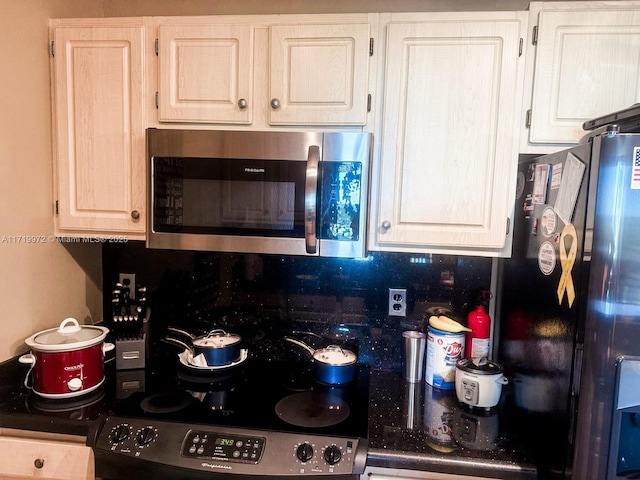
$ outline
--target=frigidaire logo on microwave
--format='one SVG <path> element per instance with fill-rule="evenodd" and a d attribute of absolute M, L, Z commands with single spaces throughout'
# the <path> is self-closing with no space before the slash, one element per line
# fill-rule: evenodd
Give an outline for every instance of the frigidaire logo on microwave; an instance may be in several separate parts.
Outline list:
<path fill-rule="evenodd" d="M 265 173 L 265 169 L 263 168 L 245 167 L 244 170 L 245 172 L 250 173 Z"/>

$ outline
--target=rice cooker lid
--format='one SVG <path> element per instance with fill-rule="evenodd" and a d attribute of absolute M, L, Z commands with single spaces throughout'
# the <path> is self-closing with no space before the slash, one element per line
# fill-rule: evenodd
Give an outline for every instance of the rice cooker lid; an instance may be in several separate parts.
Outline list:
<path fill-rule="evenodd" d="M 108 328 L 96 326 L 80 326 L 77 320 L 73 318 L 67 318 L 61 322 L 59 327 L 46 330 L 37 333 L 26 339 L 25 342 L 28 346 L 37 350 L 48 351 L 62 351 L 83 348 L 94 345 L 104 340 L 108 332 Z"/>
<path fill-rule="evenodd" d="M 467 358 L 459 359 L 456 363 L 456 367 L 463 371 L 481 375 L 493 375 L 503 373 L 503 367 L 496 362 L 489 360 L 485 357 L 479 358 Z"/>

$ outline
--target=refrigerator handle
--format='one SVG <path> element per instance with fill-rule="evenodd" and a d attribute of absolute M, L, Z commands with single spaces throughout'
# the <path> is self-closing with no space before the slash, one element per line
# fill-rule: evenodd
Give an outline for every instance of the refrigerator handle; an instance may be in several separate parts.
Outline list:
<path fill-rule="evenodd" d="M 570 394 L 569 416 L 568 443 L 569 445 L 573 444 L 578 413 L 578 407 L 581 373 L 584 347 L 582 343 L 576 343 L 574 351 L 575 353 L 573 367 L 573 375 Z"/>

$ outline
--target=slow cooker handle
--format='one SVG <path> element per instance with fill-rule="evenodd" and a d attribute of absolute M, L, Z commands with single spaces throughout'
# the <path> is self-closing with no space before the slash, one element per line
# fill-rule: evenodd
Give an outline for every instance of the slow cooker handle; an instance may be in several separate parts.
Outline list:
<path fill-rule="evenodd" d="M 59 333 L 62 335 L 71 335 L 76 333 L 81 330 L 79 323 L 76 319 L 72 317 L 68 317 L 62 321 L 57 331 Z"/>
<path fill-rule="evenodd" d="M 28 370 L 23 383 L 25 387 L 31 390 L 32 386 L 29 383 L 29 378 L 31 377 L 31 373 L 35 365 L 36 361 L 36 357 L 32 353 L 28 353 L 23 355 L 18 358 L 19 363 L 25 364 L 29 364 L 30 366 L 29 370 Z"/>

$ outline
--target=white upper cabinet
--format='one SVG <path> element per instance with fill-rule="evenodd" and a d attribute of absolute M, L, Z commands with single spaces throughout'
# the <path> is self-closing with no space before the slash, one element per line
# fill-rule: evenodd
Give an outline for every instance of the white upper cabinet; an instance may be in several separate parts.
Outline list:
<path fill-rule="evenodd" d="M 524 66 L 521 41 L 526 22 L 526 12 L 476 12 L 467 14 L 392 14 L 386 25 L 386 43 L 380 167 L 375 183 L 370 246 L 372 250 L 431 252 L 460 251 L 499 256 L 506 243 L 509 218 L 513 204 L 518 150 L 516 120 L 520 112 Z"/>
<path fill-rule="evenodd" d="M 158 29 L 159 82 L 158 113 L 160 122 L 203 122 L 241 124 L 252 124 L 253 88 L 253 27 L 249 25 L 161 25 Z"/>
<path fill-rule="evenodd" d="M 370 25 L 367 13 L 346 15 L 313 15 L 201 17 L 160 17 L 156 19 L 158 44 L 158 122 L 163 123 L 183 123 L 250 125 L 254 128 L 304 125 L 361 126 L 367 124 Z"/>
<path fill-rule="evenodd" d="M 533 80 L 531 100 L 528 139 L 528 144 L 576 144 L 586 132 L 581 128 L 584 121 L 628 107 L 640 101 L 640 2 L 534 2 L 530 5 L 532 29 L 537 30 L 535 42 L 535 65 L 531 76 Z M 528 151 L 525 136 L 522 151 Z"/>
<path fill-rule="evenodd" d="M 368 23 L 356 24 L 318 25 L 276 25 L 270 28 L 270 109 L 269 123 L 273 125 L 307 124 L 324 125 L 365 125 L 367 117 L 367 88 L 369 53 L 370 27 Z"/>
<path fill-rule="evenodd" d="M 57 235 L 125 234 L 130 238 L 143 238 L 145 230 L 146 204 L 145 172 L 144 61 L 144 22 L 142 18 L 134 19 L 51 20 L 52 53 L 51 62 L 53 103 L 55 196 L 57 214 L 55 224 Z"/>

